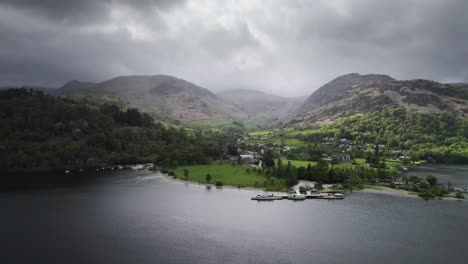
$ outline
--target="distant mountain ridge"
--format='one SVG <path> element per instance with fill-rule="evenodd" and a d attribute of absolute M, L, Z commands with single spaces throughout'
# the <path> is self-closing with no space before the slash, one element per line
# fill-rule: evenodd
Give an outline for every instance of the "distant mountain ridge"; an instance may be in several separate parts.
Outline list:
<path fill-rule="evenodd" d="M 235 90 L 229 90 L 218 93 L 219 96 L 225 100 L 234 104 L 240 109 L 248 114 L 248 120 L 257 124 L 267 126 L 272 125 L 289 120 L 297 111 L 299 106 L 302 104 L 303 100 L 301 97 L 289 98 L 276 95 L 270 94 L 255 90 L 243 89 L 237 89 Z"/>
<path fill-rule="evenodd" d="M 136 107 L 144 111 L 152 113 L 158 118 L 171 121 L 188 122 L 196 120 L 211 119 L 227 119 L 238 120 L 246 118 L 245 114 L 235 106 L 225 102 L 209 90 L 201 87 L 189 82 L 175 77 L 166 75 L 155 75 L 151 76 L 121 76 L 97 84 L 85 83 L 82 82 L 69 85 L 71 87 L 63 94 L 66 96 L 87 102 L 87 103 L 101 105 L 107 103 L 115 104 L 126 107 Z"/>
<path fill-rule="evenodd" d="M 265 127 L 271 127 L 285 124 L 301 126 L 332 122 L 338 118 L 360 113 L 366 113 L 389 107 L 402 107 L 410 111 L 437 113 L 443 111 L 449 111 L 463 117 L 468 111 L 468 85 L 464 83 L 444 84 L 426 80 L 417 80 L 401 81 L 384 74 L 364 74 L 352 73 L 337 77 L 314 92 L 307 98 L 287 98 L 254 90 L 240 89 L 220 92 L 216 94 L 207 89 L 182 79 L 167 75 L 137 76 L 121 76 L 99 83 L 72 81 L 56 89 L 40 87 L 28 87 L 53 95 L 71 99 L 97 107 L 106 104 L 115 104 L 124 108 L 135 107 L 152 114 L 157 120 L 178 124 L 201 120 L 239 121 Z"/>

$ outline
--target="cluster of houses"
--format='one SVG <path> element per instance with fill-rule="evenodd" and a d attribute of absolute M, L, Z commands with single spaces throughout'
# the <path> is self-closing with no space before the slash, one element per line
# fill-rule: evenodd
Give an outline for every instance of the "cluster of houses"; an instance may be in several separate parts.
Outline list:
<path fill-rule="evenodd" d="M 286 145 L 282 146 L 273 145 L 269 144 L 255 143 L 248 143 L 249 138 L 244 136 L 236 140 L 239 146 L 242 143 L 248 146 L 254 146 L 259 149 L 259 152 L 255 151 L 244 150 L 239 148 L 237 151 L 240 154 L 237 156 L 228 156 L 228 159 L 232 161 L 236 161 L 240 160 L 245 163 L 249 163 L 253 166 L 257 167 L 261 167 L 261 162 L 263 155 L 266 150 L 270 150 L 275 152 L 280 155 L 283 155 L 288 152 L 291 151 L 292 147 Z M 349 162 L 352 160 L 350 155 L 343 150 L 343 153 L 333 154 L 323 154 L 322 159 L 329 162 L 335 161 L 342 162 Z M 349 148 L 352 145 L 345 139 L 341 139 L 341 147 Z M 327 141 L 333 139 L 334 138 L 326 138 Z"/>
<path fill-rule="evenodd" d="M 335 161 L 342 162 L 349 162 L 352 160 L 350 155 L 346 153 L 341 153 L 339 154 L 331 154 L 333 155 L 326 154 L 322 154 L 322 159 L 325 161 L 331 162 L 335 160 Z"/>
<path fill-rule="evenodd" d="M 321 146 L 326 147 L 331 147 L 335 146 L 340 148 L 341 150 L 346 151 L 350 151 L 354 149 L 361 149 L 361 146 L 355 145 L 352 141 L 345 138 L 340 138 L 337 143 L 336 139 L 335 141 L 335 138 L 329 137 L 325 137 L 322 139 Z"/>
<path fill-rule="evenodd" d="M 376 146 L 372 144 L 358 145 L 352 140 L 344 138 L 337 139 L 333 137 L 324 137 L 320 145 L 326 149 L 333 149 L 337 148 L 340 150 L 333 153 L 327 154 L 323 154 L 321 158 L 325 161 L 330 162 L 334 161 L 339 162 L 349 162 L 353 160 L 349 153 L 354 150 L 372 149 Z M 236 140 L 238 145 L 245 144 L 248 146 L 255 146 L 255 149 L 259 149 L 259 153 L 252 151 L 247 151 L 240 149 L 238 149 L 240 159 L 244 162 L 258 165 L 265 150 L 270 150 L 275 152 L 280 155 L 284 155 L 293 149 L 288 145 L 280 146 L 273 144 L 264 144 L 260 142 L 268 140 L 268 138 L 259 137 L 255 138 L 250 138 L 246 136 L 242 136 Z M 386 152 L 391 154 L 395 158 L 399 160 L 407 159 L 406 151 L 397 149 L 398 150 L 387 150 Z M 378 149 L 382 150 L 386 149 L 385 144 L 377 144 Z M 239 157 L 230 157 L 231 160 L 237 160 Z M 248 141 L 252 139 L 259 142 L 254 143 Z"/>

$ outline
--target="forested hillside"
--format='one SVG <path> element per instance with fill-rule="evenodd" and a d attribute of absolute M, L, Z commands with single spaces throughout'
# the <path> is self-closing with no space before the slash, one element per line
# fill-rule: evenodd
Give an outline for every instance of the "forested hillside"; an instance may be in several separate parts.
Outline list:
<path fill-rule="evenodd" d="M 408 156 L 413 160 L 427 160 L 431 162 L 454 163 L 468 163 L 468 125 L 466 120 L 458 117 L 453 113 L 449 112 L 435 113 L 414 113 L 408 112 L 403 108 L 390 108 L 362 115 L 357 115 L 340 119 L 332 124 L 322 126 L 307 135 L 301 136 L 301 139 L 308 141 L 320 141 L 324 137 L 333 137 L 337 139 L 344 138 L 353 140 L 357 146 L 363 146 L 367 144 L 384 144 L 387 149 L 402 150 L 407 150 Z"/>
<path fill-rule="evenodd" d="M 200 134 L 195 137 L 187 135 L 186 130 L 167 127 L 153 121 L 152 117 L 133 108 L 124 111 L 113 105 L 105 105 L 98 109 L 91 108 L 67 99 L 60 99 L 45 95 L 40 91 L 21 89 L 0 90 L 0 171 L 17 170 L 45 170 L 63 168 L 91 167 L 114 164 L 125 164 L 141 162 L 155 162 L 162 165 L 189 164 L 200 164 L 208 162 L 212 158 L 216 158 L 222 155 L 221 146 L 217 143 Z"/>

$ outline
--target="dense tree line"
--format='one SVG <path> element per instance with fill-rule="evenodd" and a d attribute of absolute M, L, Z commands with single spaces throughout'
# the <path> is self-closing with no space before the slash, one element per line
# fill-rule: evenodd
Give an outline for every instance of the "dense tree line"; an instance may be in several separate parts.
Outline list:
<path fill-rule="evenodd" d="M 300 166 L 300 167 L 293 166 L 290 161 L 284 165 L 282 160 L 278 158 L 275 162 L 268 153 L 264 158 L 266 166 L 265 167 L 264 172 L 267 177 L 272 177 L 285 179 L 287 185 L 292 185 L 296 184 L 298 180 L 307 180 L 321 183 L 338 184 L 336 183 L 347 184 L 356 184 L 361 182 L 374 183 L 378 181 L 390 181 L 401 177 L 402 173 L 396 169 L 392 169 L 374 168 L 364 165 L 355 166 L 337 167 L 323 160 L 319 160 L 316 165 L 312 165 L 309 163 L 307 167 Z"/>
<path fill-rule="evenodd" d="M 375 112 L 343 118 L 332 124 L 323 126 L 318 129 L 313 133 L 299 137 L 303 140 L 310 142 L 320 142 L 323 137 L 329 137 L 337 139 L 344 138 L 353 140 L 356 145 L 363 146 L 367 144 L 385 144 L 387 149 L 398 149 L 408 151 L 409 157 L 413 160 L 427 160 L 431 162 L 448 163 L 468 163 L 468 123 L 466 119 L 460 118 L 451 112 L 433 113 L 418 113 L 408 112 L 403 108 L 390 108 Z"/>
<path fill-rule="evenodd" d="M 160 123 L 155 123 L 152 117 L 133 108 L 123 110 L 114 105 L 104 105 L 99 109 L 90 107 L 68 99 L 61 99 L 48 96 L 39 91 L 23 89 L 8 89 L 0 92 L 0 170 L 4 171 L 13 170 L 51 169 L 60 168 L 90 167 L 115 164 L 127 164 L 143 162 L 154 162 L 160 165 L 167 166 L 182 164 L 202 164 L 223 156 L 223 149 L 220 143 L 198 132 L 194 135 L 190 135 L 185 130 L 167 126 Z"/>

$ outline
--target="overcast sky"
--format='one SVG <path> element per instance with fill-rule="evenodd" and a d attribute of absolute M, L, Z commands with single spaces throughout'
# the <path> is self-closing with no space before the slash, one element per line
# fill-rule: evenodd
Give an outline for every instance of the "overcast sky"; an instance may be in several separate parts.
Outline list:
<path fill-rule="evenodd" d="M 384 73 L 398 79 L 424 78 L 446 82 L 468 82 L 468 0 L 342 0 L 302 1 L 288 0 L 266 1 L 144 0 L 140 1 L 122 0 L 40 0 L 0 0 L 0 85 L 37 85 L 57 87 L 70 80 L 76 80 L 99 82 L 121 75 L 144 75 L 167 74 L 182 78 L 214 91 L 238 88 L 248 88 L 289 96 L 307 95 L 328 81 L 340 75 L 353 72 L 364 73 Z"/>

